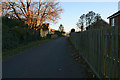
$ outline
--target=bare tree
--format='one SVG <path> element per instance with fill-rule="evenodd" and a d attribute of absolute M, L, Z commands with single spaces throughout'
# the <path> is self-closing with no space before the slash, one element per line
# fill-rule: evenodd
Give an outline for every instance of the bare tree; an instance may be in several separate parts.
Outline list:
<path fill-rule="evenodd" d="M 91 11 L 87 13 L 86 16 L 86 26 L 88 26 L 97 21 L 101 19 L 101 18 L 100 14 L 96 13 L 92 11 Z"/>
<path fill-rule="evenodd" d="M 18 0 L 15 2 L 13 2 L 9 0 L 8 2 L 2 2 L 2 11 L 4 16 L 9 16 L 7 17 L 18 19 L 25 22 L 25 24 L 26 24 L 32 28 L 38 29 L 42 28 L 42 24 L 45 22 L 51 22 L 56 23 L 59 18 L 60 20 L 60 14 L 62 13 L 63 9 L 60 7 L 59 2 L 55 2 L 55 0 L 39 0 L 39 2 L 34 2 L 31 0 L 27 0 L 23 2 L 22 0 Z"/>
<path fill-rule="evenodd" d="M 2 3 L 0 1 L 0 18 L 2 15 Z"/>
<path fill-rule="evenodd" d="M 89 26 L 96 22 L 100 20 L 101 18 L 100 14 L 96 13 L 92 11 L 91 11 L 86 14 L 81 15 L 77 23 L 77 27 L 81 29 L 82 32 L 84 28 L 85 27 Z"/>
<path fill-rule="evenodd" d="M 80 19 L 79 19 L 77 24 L 78 28 L 82 29 L 80 30 L 83 31 L 83 29 L 85 26 L 85 22 L 86 18 L 85 14 L 84 14 L 80 16 Z"/>

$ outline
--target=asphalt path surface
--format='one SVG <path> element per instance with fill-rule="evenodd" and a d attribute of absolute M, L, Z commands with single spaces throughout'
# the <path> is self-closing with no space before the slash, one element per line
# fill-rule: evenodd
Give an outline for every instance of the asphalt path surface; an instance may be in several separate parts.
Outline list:
<path fill-rule="evenodd" d="M 4 60 L 3 59 L 2 66 L 2 71 L 3 69 L 2 77 L 5 78 L 84 78 L 84 75 L 82 74 L 85 70 L 82 66 L 82 65 L 77 63 L 72 57 L 71 49 L 68 47 L 67 38 L 65 37 L 64 37 L 54 40 L 48 42 L 32 48 L 18 54 L 14 56 L 8 58 Z"/>

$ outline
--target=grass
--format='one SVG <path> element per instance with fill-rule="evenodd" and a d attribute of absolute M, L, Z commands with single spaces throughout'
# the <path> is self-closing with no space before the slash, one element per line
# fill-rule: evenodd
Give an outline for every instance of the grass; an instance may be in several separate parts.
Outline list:
<path fill-rule="evenodd" d="M 23 44 L 16 48 L 15 49 L 7 50 L 3 52 L 2 53 L 2 59 L 5 59 L 9 57 L 10 56 L 12 56 L 21 52 L 28 49 L 33 47 L 47 42 L 51 40 L 54 40 L 52 39 L 46 39 L 44 40 L 40 40 L 33 42 L 29 43 L 26 45 Z"/>

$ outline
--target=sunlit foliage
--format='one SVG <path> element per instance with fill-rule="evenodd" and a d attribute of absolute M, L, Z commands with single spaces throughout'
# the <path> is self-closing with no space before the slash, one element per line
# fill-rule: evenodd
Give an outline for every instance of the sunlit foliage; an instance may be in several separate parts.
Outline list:
<path fill-rule="evenodd" d="M 57 2 L 54 0 L 40 0 L 37 2 L 33 2 L 33 0 L 24 0 L 24 3 L 23 0 L 17 0 L 14 2 L 13 2 L 10 0 L 6 1 L 8 2 L 2 2 L 2 15 L 11 18 L 19 19 L 20 21 L 24 21 L 26 25 L 27 24 L 29 27 L 29 28 L 33 29 L 35 28 L 40 29 L 42 28 L 42 24 L 46 22 L 51 22 L 56 23 L 59 18 L 60 20 L 60 15 L 63 11 L 63 10 L 59 4 L 59 2 Z"/>

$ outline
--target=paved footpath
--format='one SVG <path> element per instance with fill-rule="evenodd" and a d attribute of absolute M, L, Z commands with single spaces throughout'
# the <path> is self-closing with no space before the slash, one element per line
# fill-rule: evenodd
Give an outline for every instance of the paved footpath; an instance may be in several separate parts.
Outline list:
<path fill-rule="evenodd" d="M 71 53 L 72 55 L 70 48 L 68 47 L 67 38 L 65 37 L 63 37 L 55 40 L 53 40 L 48 42 L 32 48 L 14 56 L 8 58 L 4 60 L 3 61 L 2 69 L 3 71 L 3 78 L 84 78 L 83 74 L 81 73 L 85 71 L 85 69 L 72 58 Z"/>

